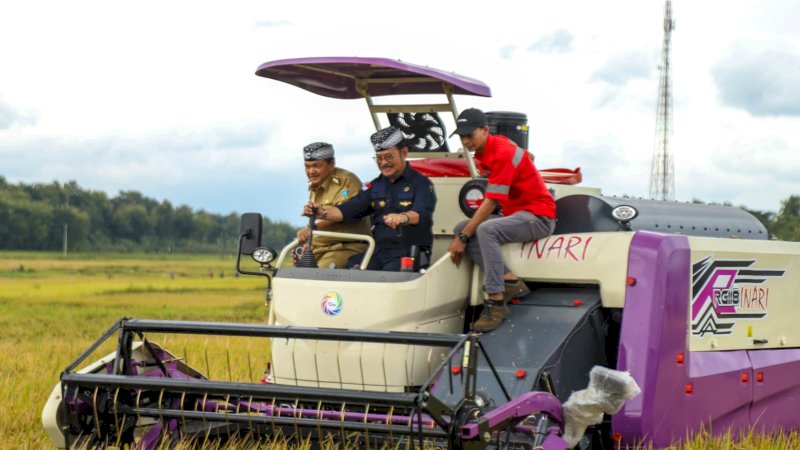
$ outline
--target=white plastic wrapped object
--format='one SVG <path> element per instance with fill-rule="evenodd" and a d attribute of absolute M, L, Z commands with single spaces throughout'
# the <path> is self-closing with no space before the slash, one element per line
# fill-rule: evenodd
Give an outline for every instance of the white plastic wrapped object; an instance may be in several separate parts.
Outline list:
<path fill-rule="evenodd" d="M 628 372 L 619 371 L 600 366 L 594 366 L 590 372 L 590 380 L 587 388 L 579 391 L 573 392 L 563 406 L 563 412 L 565 423 L 565 430 L 563 439 L 567 441 L 570 447 L 577 445 L 588 427 L 602 422 L 603 414 L 614 414 L 620 410 L 625 400 L 631 399 L 641 392 L 640 388 Z"/>

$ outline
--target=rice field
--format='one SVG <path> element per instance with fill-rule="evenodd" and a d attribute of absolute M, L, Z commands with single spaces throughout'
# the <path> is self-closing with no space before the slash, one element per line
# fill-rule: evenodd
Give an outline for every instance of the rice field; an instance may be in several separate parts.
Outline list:
<path fill-rule="evenodd" d="M 264 299 L 264 279 L 259 277 L 234 277 L 235 256 L 231 255 L 176 255 L 78 254 L 66 256 L 56 253 L 0 252 L 0 395 L 3 405 L 0 415 L 0 448 L 51 449 L 52 445 L 41 425 L 41 410 L 61 371 L 113 324 L 123 317 L 169 320 L 185 320 L 263 323 L 267 320 Z M 190 364 L 208 375 L 238 381 L 258 381 L 266 362 L 268 344 L 233 338 L 208 338 L 165 341 L 155 337 L 154 341 L 180 355 Z M 800 449 L 800 437 L 797 432 L 780 435 L 764 435 L 753 433 L 737 436 L 726 434 L 714 437 L 708 432 L 701 432 L 672 447 L 676 450 L 701 449 Z M 243 440 L 223 446 L 208 446 L 203 448 L 224 449 L 266 448 Z M 96 351 L 99 357 L 113 351 L 114 341 Z M 269 447 L 285 449 L 288 445 L 279 441 Z M 341 448 L 331 441 L 325 448 Z M 178 448 L 193 448 L 188 442 Z"/>
<path fill-rule="evenodd" d="M 41 410 L 61 371 L 115 322 L 124 317 L 156 319 L 245 322 L 265 322 L 264 279 L 259 277 L 233 277 L 234 256 L 127 255 L 72 255 L 65 257 L 56 253 L 0 252 L 0 396 L 4 405 L 0 414 L 0 448 L 54 448 L 41 426 Z M 177 345 L 181 352 L 186 352 L 201 369 L 224 370 L 228 364 L 212 360 L 184 345 Z M 253 361 L 253 372 L 261 372 L 264 366 Z M 233 378 L 253 378 L 247 374 L 231 374 Z M 97 351 L 103 355 L 113 350 L 109 346 Z M 221 347 L 237 344 L 229 341 L 216 343 Z M 208 354 L 215 354 L 214 346 L 210 344 Z M 247 367 L 234 362 L 231 367 Z M 168 348 L 176 343 L 164 343 Z M 259 354 L 254 348 L 250 355 Z"/>

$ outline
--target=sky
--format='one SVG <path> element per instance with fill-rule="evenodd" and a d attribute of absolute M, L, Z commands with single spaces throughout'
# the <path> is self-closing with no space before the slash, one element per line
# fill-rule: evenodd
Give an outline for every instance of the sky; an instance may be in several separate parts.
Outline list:
<path fill-rule="evenodd" d="M 368 181 L 377 175 L 368 136 L 375 131 L 364 100 L 335 100 L 253 74 L 261 63 L 278 59 L 314 56 L 385 57 L 438 68 L 481 80 L 492 88 L 492 97 L 455 96 L 457 107 L 526 113 L 530 128 L 529 145 L 539 168 L 582 168 L 583 185 L 600 187 L 606 195 L 648 197 L 656 130 L 656 113 L 663 34 L 664 0 L 462 1 L 357 2 L 353 1 L 253 2 L 149 1 L 33 1 L 0 3 L 0 175 L 10 182 L 40 183 L 76 181 L 83 188 L 108 192 L 136 190 L 150 197 L 220 214 L 254 212 L 298 225 L 305 222 L 299 215 L 307 195 L 301 147 L 316 140 L 333 143 L 338 163 Z M 674 157 L 676 201 L 731 202 L 760 210 L 779 211 L 780 201 L 800 192 L 800 4 L 796 0 L 674 1 L 672 45 L 673 129 L 669 147 Z"/>

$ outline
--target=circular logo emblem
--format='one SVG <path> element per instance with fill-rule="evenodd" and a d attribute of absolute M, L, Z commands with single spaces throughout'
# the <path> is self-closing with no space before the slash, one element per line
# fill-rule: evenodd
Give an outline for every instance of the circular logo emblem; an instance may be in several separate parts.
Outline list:
<path fill-rule="evenodd" d="M 343 307 L 343 300 L 341 296 L 338 292 L 332 291 L 328 291 L 323 297 L 321 304 L 322 311 L 326 314 L 330 316 L 334 316 L 338 315 L 341 311 Z"/>
<path fill-rule="evenodd" d="M 484 193 L 481 189 L 473 188 L 466 192 L 465 197 L 465 202 L 468 207 L 473 211 L 478 209 L 483 202 L 485 198 Z"/>

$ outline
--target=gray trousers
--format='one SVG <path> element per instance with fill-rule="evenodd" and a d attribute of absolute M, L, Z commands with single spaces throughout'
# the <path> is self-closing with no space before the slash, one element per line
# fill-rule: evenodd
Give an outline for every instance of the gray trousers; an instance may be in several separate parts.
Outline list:
<path fill-rule="evenodd" d="M 501 245 L 514 242 L 529 242 L 549 236 L 553 233 L 555 226 L 555 220 L 546 217 L 538 216 L 526 211 L 520 211 L 508 216 L 493 216 L 478 226 L 476 233 L 467 243 L 467 251 L 474 262 L 480 266 L 484 273 L 484 288 L 487 293 L 500 293 L 504 291 L 504 282 L 503 277 L 505 273 L 511 272 L 502 260 Z M 465 220 L 456 225 L 454 232 L 457 236 L 469 221 Z"/>

